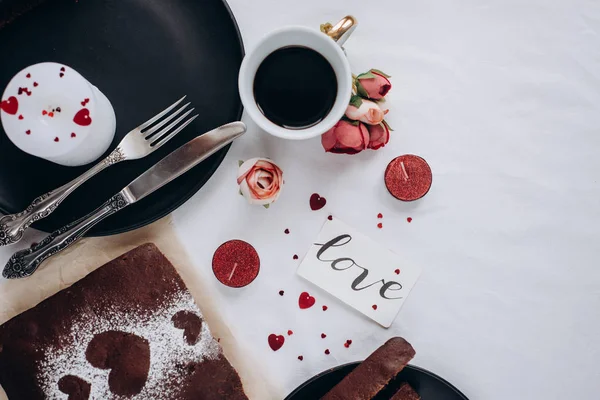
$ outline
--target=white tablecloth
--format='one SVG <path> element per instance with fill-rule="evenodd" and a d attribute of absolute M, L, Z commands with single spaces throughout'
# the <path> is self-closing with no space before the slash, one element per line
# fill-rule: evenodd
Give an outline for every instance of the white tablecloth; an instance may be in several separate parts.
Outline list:
<path fill-rule="evenodd" d="M 352 0 L 257 1 L 229 0 L 249 49 L 267 32 L 288 24 L 315 26 L 353 13 L 361 23 L 345 47 L 355 73 L 376 67 L 392 75 L 393 88 L 387 103 L 391 109 L 388 120 L 395 130 L 388 146 L 351 157 L 324 153 L 318 139 L 301 142 L 284 141 L 268 136 L 246 119 L 250 131 L 235 144 L 219 170 L 202 190 L 173 214 L 177 231 L 201 273 L 212 281 L 215 301 L 237 339 L 256 359 L 266 378 L 281 385 L 281 398 L 305 380 L 324 369 L 363 358 L 392 335 L 403 335 L 418 351 L 413 363 L 445 377 L 472 399 L 596 399 L 600 390 L 600 264 L 600 156 L 600 2 L 592 0 L 494 0 L 414 1 L 382 0 L 375 2 Z M 423 267 L 423 273 L 392 327 L 386 330 L 297 277 L 293 254 L 303 255 L 329 212 Z M 235 181 L 238 160 L 257 156 L 271 157 L 283 168 L 286 185 L 279 201 L 269 209 L 247 205 L 237 193 Z M 233 290 L 224 287 L 213 278 L 210 259 L 218 244 L 235 237 L 255 245 L 262 259 L 260 277 L 248 288 Z M 432 191 L 419 202 L 407 204 L 396 201 L 386 191 L 382 177 L 386 164 L 395 156 L 411 152 L 427 159 L 434 173 Z M 317 298 L 317 306 L 303 312 L 297 307 L 298 294 L 306 289 Z M 328 199 L 324 210 L 312 212 L 307 199 L 315 191 Z M 269 333 L 285 334 L 286 344 L 275 353 L 266 345 Z M 0 248 L 0 264 L 5 262 L 14 249 Z M 378 212 L 383 213 L 383 230 L 376 227 Z M 343 346 L 346 338 L 354 341 L 348 350 Z M 29 233 L 29 243 L 40 235 Z"/>

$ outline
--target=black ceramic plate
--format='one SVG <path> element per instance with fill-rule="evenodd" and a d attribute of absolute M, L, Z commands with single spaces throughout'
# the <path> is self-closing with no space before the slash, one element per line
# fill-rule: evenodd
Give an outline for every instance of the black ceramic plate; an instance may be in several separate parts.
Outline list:
<path fill-rule="evenodd" d="M 449 383 L 440 377 L 424 369 L 415 366 L 407 365 L 400 373 L 387 387 L 386 389 L 375 397 L 376 400 L 387 400 L 391 398 L 399 386 L 403 382 L 408 382 L 419 394 L 423 400 L 469 400 L 461 392 Z M 360 364 L 360 361 L 339 366 L 323 372 L 307 381 L 291 393 L 285 400 L 296 400 L 319 399 L 336 385 L 356 367 Z"/>
<path fill-rule="evenodd" d="M 74 68 L 102 91 L 112 102 L 117 118 L 117 133 L 110 149 L 115 147 L 125 134 L 185 94 L 201 115 L 198 119 L 157 152 L 143 159 L 119 164 L 104 171 L 73 193 L 51 216 L 34 226 L 40 230 L 52 231 L 90 212 L 171 151 L 199 134 L 240 118 L 242 111 L 237 88 L 237 77 L 243 54 L 243 47 L 236 23 L 226 3 L 222 0 L 0 0 L 0 94 L 13 75 L 28 65 L 46 61 L 63 63 Z M 63 167 L 25 154 L 13 145 L 2 130 L 0 134 L 0 213 L 12 213 L 23 210 L 34 198 L 67 182 L 85 171 L 89 166 L 75 168 Z M 115 234 L 140 227 L 167 214 L 182 204 L 204 185 L 219 165 L 227 152 L 226 148 L 150 196 L 100 223 L 89 233 L 93 235 Z"/>

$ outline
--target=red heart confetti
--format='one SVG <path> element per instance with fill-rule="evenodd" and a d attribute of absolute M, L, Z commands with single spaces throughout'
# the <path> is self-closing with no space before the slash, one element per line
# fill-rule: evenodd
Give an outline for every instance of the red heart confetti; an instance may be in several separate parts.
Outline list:
<path fill-rule="evenodd" d="M 328 349 L 327 349 L 323 352 L 327 355 L 331 354 L 330 353 L 330 350 Z"/>
<path fill-rule="evenodd" d="M 373 310 L 377 310 L 378 306 L 375 304 L 372 306 Z"/>
<path fill-rule="evenodd" d="M 29 73 L 27 73 L 26 78 L 31 78 L 31 74 Z"/>
<path fill-rule="evenodd" d="M 60 70 L 61 72 L 65 72 L 65 67 L 61 67 Z"/>
<path fill-rule="evenodd" d="M 377 216 L 378 219 L 382 219 L 383 217 L 382 213 L 379 213 Z"/>
<path fill-rule="evenodd" d="M 344 347 L 349 348 L 352 343 L 352 340 L 348 340 L 344 343 Z"/>
<path fill-rule="evenodd" d="M 61 112 L 61 108 L 59 107 L 58 107 L 55 109 L 57 110 L 55 111 L 60 113 Z"/>
<path fill-rule="evenodd" d="M 287 333 L 288 337 L 289 336 L 293 335 L 293 331 L 292 330 L 288 330 Z"/>
<path fill-rule="evenodd" d="M 16 97 L 12 96 L 5 100 L 1 102 L 0 103 L 0 109 L 8 114 L 13 115 L 17 114 L 18 108 L 18 101 Z"/>
<path fill-rule="evenodd" d="M 293 259 L 296 260 L 299 258 L 298 255 L 294 254 Z"/>
<path fill-rule="evenodd" d="M 315 298 L 311 296 L 308 292 L 302 292 L 299 297 L 298 301 L 300 309 L 307 309 L 311 307 L 315 304 L 316 300 Z"/>
<path fill-rule="evenodd" d="M 81 126 L 87 126 L 91 124 L 92 123 L 92 119 L 91 119 L 89 110 L 87 108 L 83 108 L 77 112 L 73 119 L 73 122 Z"/>
<path fill-rule="evenodd" d="M 326 338 L 327 335 L 325 333 L 321 333 L 321 337 L 322 339 Z"/>
<path fill-rule="evenodd" d="M 317 193 L 313 193 L 310 198 L 309 205 L 310 203 L 310 208 L 314 211 L 319 210 L 325 206 L 326 204 L 326 199 L 318 194 Z"/>
<path fill-rule="evenodd" d="M 328 307 L 325 305 L 323 305 L 322 308 L 323 311 L 327 311 Z"/>
<path fill-rule="evenodd" d="M 52 118 L 54 115 L 54 113 L 53 112 L 49 112 L 48 115 L 48 116 Z"/>
<path fill-rule="evenodd" d="M 71 134 L 71 138 L 75 138 L 76 136 L 76 135 L 73 131 Z"/>
<path fill-rule="evenodd" d="M 377 226 L 380 230 L 383 226 L 382 223 L 378 223 Z"/>
<path fill-rule="evenodd" d="M 329 219 L 327 220 L 333 220 L 333 216 L 331 215 L 330 214 L 327 218 Z"/>
<path fill-rule="evenodd" d="M 46 115 L 49 113 L 45 110 L 42 110 L 42 115 Z"/>
<path fill-rule="evenodd" d="M 31 133 L 31 130 L 26 130 L 25 134 L 26 133 L 28 135 L 32 134 Z"/>
<path fill-rule="evenodd" d="M 64 77 L 64 73 L 61 72 L 59 75 L 60 78 Z"/>
<path fill-rule="evenodd" d="M 304 359 L 302 355 L 300 355 L 299 357 L 298 355 L 298 360 L 303 361 L 303 359 Z"/>
<path fill-rule="evenodd" d="M 37 81 L 36 83 L 35 81 L 33 84 L 34 87 L 37 87 L 38 85 Z"/>
<path fill-rule="evenodd" d="M 279 335 L 271 334 L 268 337 L 268 343 L 270 347 L 273 351 L 276 351 L 280 349 L 283 345 L 285 341 L 285 339 L 283 335 Z"/>
<path fill-rule="evenodd" d="M 284 291 L 282 290 L 280 290 L 279 293 L 280 296 L 283 296 L 284 295 Z"/>
<path fill-rule="evenodd" d="M 18 119 L 21 120 L 25 119 L 24 118 L 23 115 L 19 115 Z"/>
<path fill-rule="evenodd" d="M 400 274 L 400 269 L 396 269 L 394 272 L 398 275 Z"/>
<path fill-rule="evenodd" d="M 284 233 L 287 234 L 291 233 L 290 232 L 289 229 L 285 229 Z"/>
<path fill-rule="evenodd" d="M 59 138 L 57 137 L 55 137 L 54 140 L 54 142 L 59 142 Z"/>
<path fill-rule="evenodd" d="M 411 223 L 412 222 L 412 218 L 410 217 L 408 217 L 407 220 L 408 223 Z"/>

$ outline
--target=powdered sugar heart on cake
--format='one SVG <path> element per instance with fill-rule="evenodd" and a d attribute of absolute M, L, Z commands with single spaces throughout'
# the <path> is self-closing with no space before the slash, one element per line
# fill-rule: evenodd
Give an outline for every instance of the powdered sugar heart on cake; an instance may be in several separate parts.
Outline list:
<path fill-rule="evenodd" d="M 10 140 L 24 152 L 65 166 L 76 166 L 89 163 L 100 157 L 108 148 L 114 136 L 116 124 L 114 111 L 109 101 L 99 90 L 73 69 L 58 63 L 47 62 L 30 66 L 15 75 L 6 88 L 0 102 L 0 115 L 3 128 Z"/>

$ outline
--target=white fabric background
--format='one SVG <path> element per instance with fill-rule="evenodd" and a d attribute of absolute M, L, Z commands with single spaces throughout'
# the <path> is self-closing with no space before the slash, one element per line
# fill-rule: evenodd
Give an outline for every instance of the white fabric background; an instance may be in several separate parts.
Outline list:
<path fill-rule="evenodd" d="M 361 23 L 345 47 L 355 73 L 376 67 L 392 75 L 389 122 L 395 129 L 388 147 L 352 157 L 324 154 L 318 139 L 293 143 L 267 136 L 248 120 L 249 132 L 235 144 L 219 171 L 198 194 L 173 214 L 178 233 L 200 272 L 213 281 L 214 297 L 229 326 L 243 347 L 253 352 L 265 378 L 281 385 L 281 398 L 311 376 L 326 368 L 363 358 L 392 335 L 403 335 L 418 351 L 413 363 L 445 377 L 472 399 L 596 399 L 600 390 L 600 267 L 600 157 L 600 2 L 591 0 L 457 0 L 451 1 L 265 0 L 230 0 L 248 49 L 271 30 L 291 23 L 315 27 L 353 13 Z M 295 276 L 294 253 L 302 255 L 330 212 L 423 268 L 423 274 L 390 330 L 384 329 Z M 283 168 L 286 185 L 279 201 L 269 209 L 245 204 L 234 185 L 238 160 L 257 156 L 271 157 Z M 250 287 L 235 290 L 222 287 L 211 274 L 211 257 L 218 244 L 233 238 L 245 239 L 256 247 L 262 260 L 260 276 Z M 386 164 L 395 156 L 407 153 L 422 155 L 431 165 L 434 175 L 432 191 L 419 202 L 407 204 L 396 201 L 386 192 L 382 177 Z M 266 344 L 269 333 L 285 334 L 288 329 L 295 331 L 280 351 L 272 352 Z M 317 306 L 303 312 L 297 308 L 298 294 L 306 289 L 317 298 Z M 313 213 L 308 207 L 308 197 L 315 191 L 328 198 L 326 209 Z M 3 265 L 15 248 L 0 249 L 0 261 Z M 383 230 L 376 229 L 378 212 L 384 213 Z M 349 350 L 342 346 L 346 339 L 354 340 Z"/>

